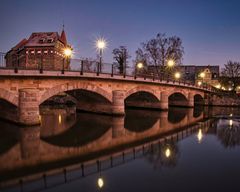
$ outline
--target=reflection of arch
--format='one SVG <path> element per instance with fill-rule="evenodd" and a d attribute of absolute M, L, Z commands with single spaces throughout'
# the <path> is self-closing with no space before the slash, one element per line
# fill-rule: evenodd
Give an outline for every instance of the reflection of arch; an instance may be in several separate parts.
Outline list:
<path fill-rule="evenodd" d="M 188 112 L 188 110 L 187 109 L 179 108 L 174 108 L 170 107 L 169 109 L 168 116 L 168 120 L 169 122 L 174 124 L 177 123 L 178 123 L 183 120 L 186 116 Z"/>
<path fill-rule="evenodd" d="M 204 108 L 204 106 L 196 106 L 195 108 L 194 106 L 193 117 L 196 118 L 197 118 L 201 116 L 203 112 Z"/>
<path fill-rule="evenodd" d="M 57 146 L 68 147 L 77 147 L 85 145 L 99 138 L 106 133 L 111 126 L 111 118 L 113 117 L 107 116 L 103 116 L 92 114 L 85 113 L 81 113 L 78 117 L 78 120 L 75 125 L 66 131 L 60 134 L 53 136 L 47 137 L 42 139 L 47 142 Z"/>
<path fill-rule="evenodd" d="M 154 124 L 158 121 L 159 117 L 159 112 L 155 111 L 151 111 L 135 110 L 126 110 L 126 112 L 124 126 L 125 128 L 133 132 L 142 132 L 149 129 L 153 127 Z"/>
<path fill-rule="evenodd" d="M 2 155 L 4 154 L 16 145 L 18 142 L 17 136 L 12 131 L 16 132 L 17 134 L 18 127 L 13 124 L 11 124 L 7 122 L 2 121 L 1 123 L 0 136 L 0 155 Z"/>
<path fill-rule="evenodd" d="M 39 103 L 41 104 L 42 103 L 49 98 L 60 93 L 69 91 L 74 90 L 84 90 L 99 94 L 100 95 L 107 99 L 110 103 L 112 101 L 112 97 L 111 93 L 110 93 L 99 87 L 95 85 L 88 83 L 74 83 L 76 84 L 69 83 L 65 83 L 67 84 L 59 85 L 58 85 L 54 87 L 49 89 L 44 93 L 43 94 L 40 99 Z"/>
<path fill-rule="evenodd" d="M 4 89 L 0 88 L 0 98 L 1 98 L 16 106 L 18 106 L 18 97 L 16 96 L 14 96 L 14 94 Z"/>
<path fill-rule="evenodd" d="M 178 92 L 174 92 L 176 93 L 171 93 L 173 94 L 169 95 L 168 100 L 169 105 L 176 106 L 187 106 L 188 101 L 187 97 L 184 93 Z"/>
<path fill-rule="evenodd" d="M 217 136 L 220 141 L 224 147 L 228 148 L 232 148 L 236 147 L 240 145 L 240 122 L 237 120 L 233 119 L 232 121 L 232 125 L 228 125 L 230 124 L 230 119 L 228 120 L 222 120 L 221 125 L 220 122 L 217 128 Z"/>
<path fill-rule="evenodd" d="M 148 95 L 152 95 L 152 97 L 158 100 L 159 100 L 160 95 L 159 95 L 152 89 L 151 89 L 148 87 L 140 86 L 142 87 L 136 87 L 126 92 L 125 97 L 126 100 L 129 96 L 134 94 L 135 93 L 140 92 L 144 92 L 150 94 Z"/>
<path fill-rule="evenodd" d="M 195 96 L 194 94 L 194 105 L 204 105 L 204 99 L 200 94 L 196 94 Z"/>

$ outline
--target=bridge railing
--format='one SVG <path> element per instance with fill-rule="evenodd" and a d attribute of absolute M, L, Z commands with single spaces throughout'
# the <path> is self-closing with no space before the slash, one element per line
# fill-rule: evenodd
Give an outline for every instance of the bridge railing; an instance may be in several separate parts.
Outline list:
<path fill-rule="evenodd" d="M 59 71 L 63 74 L 66 72 L 76 72 L 80 75 L 88 74 L 91 73 L 95 73 L 97 76 L 101 74 L 108 74 L 112 77 L 116 76 L 125 78 L 130 77 L 134 79 L 142 79 L 142 80 L 159 82 L 171 84 L 175 84 L 195 87 L 211 91 L 216 91 L 213 87 L 205 84 L 197 85 L 189 81 L 182 79 L 176 79 L 169 76 L 165 76 L 152 72 L 148 72 L 147 70 L 141 69 L 136 68 L 135 66 L 119 67 L 119 65 L 115 63 L 101 63 L 95 60 L 79 59 L 72 59 L 69 61 L 63 60 L 62 64 L 61 69 L 57 70 L 53 70 L 47 69 L 41 62 L 35 68 L 31 68 L 21 67 L 17 61 L 13 66 L 6 65 L 5 58 L 5 54 L 1 52 L 0 57 L 1 60 L 0 65 L 0 69 L 4 70 L 5 69 L 9 69 L 15 71 L 13 72 L 18 74 L 19 70 L 37 70 L 40 74 L 46 71 Z"/>

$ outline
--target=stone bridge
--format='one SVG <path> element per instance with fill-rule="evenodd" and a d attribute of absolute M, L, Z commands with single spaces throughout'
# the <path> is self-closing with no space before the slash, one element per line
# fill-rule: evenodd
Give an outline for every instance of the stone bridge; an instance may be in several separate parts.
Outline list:
<path fill-rule="evenodd" d="M 164 110 L 168 110 L 169 105 L 174 105 L 188 107 L 192 107 L 196 104 L 201 104 L 208 105 L 211 91 L 210 90 L 179 82 L 158 81 L 153 79 L 137 78 L 129 76 L 123 77 L 119 75 L 104 74 L 84 73 L 82 76 L 79 72 L 67 71 L 63 74 L 59 71 L 44 71 L 44 73 L 40 73 L 36 70 L 20 70 L 16 73 L 10 69 L 0 69 L 0 116 L 8 120 L 25 125 L 32 125 L 40 123 L 39 112 L 39 107 L 45 102 L 51 98 L 62 93 L 66 93 L 76 101 L 77 109 L 92 112 L 116 115 L 125 115 L 125 106 L 137 107 Z"/>

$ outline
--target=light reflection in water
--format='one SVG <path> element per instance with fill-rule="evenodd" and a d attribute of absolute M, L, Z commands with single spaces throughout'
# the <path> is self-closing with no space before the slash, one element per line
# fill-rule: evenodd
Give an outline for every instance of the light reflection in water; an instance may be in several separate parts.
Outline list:
<path fill-rule="evenodd" d="M 62 122 L 62 117 L 60 113 L 58 116 L 58 123 L 61 124 Z"/>
<path fill-rule="evenodd" d="M 171 154 L 171 151 L 168 147 L 165 151 L 165 155 L 168 159 L 169 158 Z"/>
<path fill-rule="evenodd" d="M 233 124 L 233 120 L 231 118 L 229 121 L 229 128 L 232 128 Z"/>
<path fill-rule="evenodd" d="M 104 181 L 102 177 L 99 177 L 97 181 L 98 187 L 101 189 L 104 185 Z"/>
<path fill-rule="evenodd" d="M 199 144 L 200 142 L 201 144 L 201 142 L 203 138 L 203 136 L 202 129 L 199 129 L 197 136 Z"/>

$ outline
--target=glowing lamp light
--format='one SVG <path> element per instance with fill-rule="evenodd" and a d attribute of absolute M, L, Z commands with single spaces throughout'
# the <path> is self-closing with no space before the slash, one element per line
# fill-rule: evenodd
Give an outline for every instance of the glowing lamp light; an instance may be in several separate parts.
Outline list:
<path fill-rule="evenodd" d="M 221 85 L 219 84 L 215 86 L 217 87 L 215 88 L 220 89 L 221 87 Z"/>
<path fill-rule="evenodd" d="M 203 137 L 202 130 L 200 128 L 197 135 L 198 141 L 200 144 L 201 142 Z"/>
<path fill-rule="evenodd" d="M 169 148 L 168 147 L 165 151 L 165 155 L 168 159 L 171 155 L 171 152 Z"/>
<path fill-rule="evenodd" d="M 174 60 L 170 59 L 170 61 L 169 59 L 167 63 L 168 67 L 173 67 L 175 64 Z"/>
<path fill-rule="evenodd" d="M 200 75 L 201 78 L 204 78 L 205 77 L 205 73 L 203 72 L 201 72 Z"/>
<path fill-rule="evenodd" d="M 202 84 L 202 82 L 200 80 L 198 83 L 198 86 L 201 86 Z"/>
<path fill-rule="evenodd" d="M 103 178 L 100 177 L 100 179 L 99 177 L 97 183 L 99 188 L 102 188 L 104 186 L 104 182 Z"/>
<path fill-rule="evenodd" d="M 99 38 L 96 42 L 96 45 L 98 49 L 104 49 L 106 46 L 106 42 L 102 37 L 100 40 Z"/>
<path fill-rule="evenodd" d="M 137 62 L 137 68 L 139 69 L 143 68 L 143 63 L 139 62 L 138 64 Z"/>
<path fill-rule="evenodd" d="M 230 118 L 229 123 L 230 129 L 233 125 L 233 120 L 231 119 Z"/>
<path fill-rule="evenodd" d="M 176 79 L 179 79 L 181 76 L 182 75 L 178 72 L 176 72 L 174 76 L 175 76 Z"/>
<path fill-rule="evenodd" d="M 70 57 L 72 54 L 72 50 L 69 48 L 65 48 L 64 50 L 64 54 L 66 57 Z"/>
<path fill-rule="evenodd" d="M 62 117 L 60 113 L 58 116 L 58 121 L 60 125 L 62 122 Z"/>

